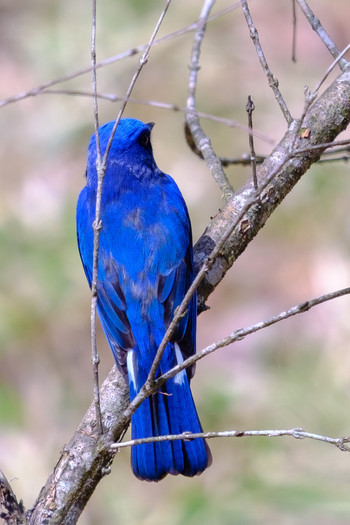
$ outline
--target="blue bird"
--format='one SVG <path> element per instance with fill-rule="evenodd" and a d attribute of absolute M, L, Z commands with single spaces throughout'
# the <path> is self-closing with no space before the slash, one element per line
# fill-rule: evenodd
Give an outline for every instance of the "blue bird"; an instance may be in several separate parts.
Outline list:
<path fill-rule="evenodd" d="M 98 267 L 97 310 L 105 334 L 119 369 L 128 381 L 131 400 L 135 397 L 146 380 L 158 347 L 173 316 L 194 278 L 191 225 L 185 202 L 174 180 L 159 169 L 154 160 L 150 138 L 153 123 L 145 124 L 138 120 L 126 118 L 120 121 L 108 155 L 101 204 L 102 228 L 100 234 Z M 181 433 L 187 431 L 195 433 L 202 431 L 189 385 L 194 372 L 193 366 L 179 373 L 168 381 L 138 407 L 131 419 L 133 439 Z M 132 446 L 131 461 L 134 474 L 142 480 L 160 481 L 166 474 L 193 476 L 202 472 L 211 464 L 211 453 L 204 439 L 169 441 Z M 96 138 L 93 134 L 89 145 L 86 175 L 86 185 L 80 193 L 77 206 L 77 235 L 80 254 L 87 279 L 91 287 L 93 256 L 93 230 L 97 185 L 96 159 L 97 155 Z M 170 343 L 166 347 L 156 377 L 160 376 L 196 352 L 196 297 L 194 296 L 185 315 L 178 325 Z M 103 157 L 114 124 L 114 120 L 99 128 L 101 153 Z"/>

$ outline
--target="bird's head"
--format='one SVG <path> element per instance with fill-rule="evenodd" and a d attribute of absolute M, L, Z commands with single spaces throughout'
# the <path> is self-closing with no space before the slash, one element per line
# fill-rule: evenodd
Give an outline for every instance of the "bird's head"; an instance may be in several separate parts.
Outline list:
<path fill-rule="evenodd" d="M 146 124 L 138 120 L 129 118 L 125 118 L 120 120 L 112 140 L 108 155 L 107 165 L 110 163 L 127 164 L 133 166 L 147 165 L 152 168 L 155 167 L 150 137 L 154 123 L 150 123 Z M 106 151 L 116 121 L 112 121 L 99 128 L 99 138 L 102 159 Z M 94 168 L 96 164 L 97 152 L 96 134 L 93 134 L 90 140 L 88 158 L 88 168 Z"/>

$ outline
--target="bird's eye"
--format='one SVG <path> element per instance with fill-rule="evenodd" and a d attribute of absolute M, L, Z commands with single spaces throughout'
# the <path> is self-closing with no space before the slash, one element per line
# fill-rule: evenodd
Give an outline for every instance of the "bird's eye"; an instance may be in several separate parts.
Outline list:
<path fill-rule="evenodd" d="M 138 141 L 140 145 L 146 148 L 149 147 L 150 143 L 150 135 L 148 131 L 145 131 L 140 134 L 139 139 Z"/>

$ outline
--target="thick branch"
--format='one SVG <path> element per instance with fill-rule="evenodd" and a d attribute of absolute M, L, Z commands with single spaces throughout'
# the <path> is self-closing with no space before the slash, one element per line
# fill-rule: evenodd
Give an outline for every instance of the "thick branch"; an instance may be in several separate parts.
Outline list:
<path fill-rule="evenodd" d="M 26 519 L 24 509 L 22 502 L 18 502 L 17 498 L 12 489 L 7 479 L 1 470 L 0 471 L 0 520 L 1 518 L 9 525 L 22 525 L 26 524 Z"/>
<path fill-rule="evenodd" d="M 54 470 L 43 488 L 33 509 L 28 514 L 28 523 L 32 525 L 41 525 L 46 523 L 71 525 L 75 524 L 86 504 L 102 477 L 109 473 L 109 468 L 115 454 L 110 445 L 121 438 L 128 424 L 124 420 L 122 416 L 128 404 L 128 390 L 125 382 L 114 366 L 103 384 L 100 392 L 102 419 L 105 432 L 100 438 L 97 431 L 94 404 L 91 405 L 84 418 L 68 445 L 64 446 Z"/>

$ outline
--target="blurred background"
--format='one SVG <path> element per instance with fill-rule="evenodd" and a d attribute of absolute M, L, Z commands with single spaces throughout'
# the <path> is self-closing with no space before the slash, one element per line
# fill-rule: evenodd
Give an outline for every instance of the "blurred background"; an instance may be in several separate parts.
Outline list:
<path fill-rule="evenodd" d="M 90 361 L 90 297 L 76 247 L 75 202 L 84 182 L 87 144 L 93 129 L 92 98 L 56 92 L 19 99 L 0 105 L 0 466 L 26 507 L 30 508 L 90 403 L 93 389 Z M 248 438 L 210 441 L 214 465 L 199 478 L 169 477 L 158 484 L 141 483 L 131 474 L 128 449 L 117 455 L 111 474 L 101 482 L 78 523 L 84 525 L 107 524 L 245 524 L 347 524 L 350 520 L 350 456 L 325 443 L 287 438 Z M 192 387 L 201 420 L 206 431 L 304 427 L 308 431 L 336 437 L 350 434 L 349 404 L 350 394 L 350 298 L 344 297 L 258 333 L 199 362 Z M 270 219 L 207 302 L 211 309 L 199 317 L 198 350 L 236 329 L 267 318 L 298 303 L 349 285 L 350 267 L 349 165 L 340 162 L 314 165 Z M 65 0 L 38 1 L 0 0 L 0 98 L 4 100 L 90 65 L 91 3 Z M 245 106 L 249 94 L 255 102 L 254 127 L 276 144 L 287 128 L 260 67 L 240 7 L 209 23 L 202 51 L 198 90 L 198 110 L 246 123 Z M 292 64 L 292 4 L 285 0 L 254 0 L 249 3 L 266 56 L 293 116 L 298 117 L 303 109 L 305 84 L 313 89 L 333 60 L 298 11 L 297 62 Z M 183 136 L 183 113 L 129 102 L 125 115 L 155 122 L 153 145 L 158 166 L 175 178 L 187 202 L 196 241 L 223 202 L 206 166 L 188 149 Z M 158 0 L 98 1 L 97 57 L 100 61 L 147 42 L 165 2 Z M 189 32 L 155 46 L 132 95 L 136 98 L 185 106 L 189 63 L 193 34 Z M 349 43 L 350 3 L 346 0 L 315 0 L 309 2 L 340 50 Z M 110 64 L 97 72 L 99 91 L 124 96 L 140 56 L 136 55 Z M 246 133 L 206 120 L 201 121 L 219 155 L 238 157 L 249 150 Z M 191 24 L 199 15 L 202 2 L 178 0 L 172 4 L 158 36 L 163 36 Z M 71 81 L 56 84 L 52 89 L 91 92 L 91 74 L 84 74 Z M 100 330 L 101 376 L 105 376 L 114 363 Z M 239 187 L 250 175 L 250 168 L 232 167 L 226 170 L 234 187 Z M 100 123 L 116 118 L 119 104 L 100 100 Z M 256 153 L 269 154 L 272 143 L 255 139 Z M 216 3 L 214 13 L 232 5 L 223 0 Z"/>

